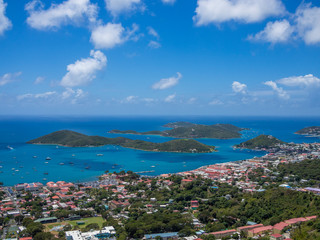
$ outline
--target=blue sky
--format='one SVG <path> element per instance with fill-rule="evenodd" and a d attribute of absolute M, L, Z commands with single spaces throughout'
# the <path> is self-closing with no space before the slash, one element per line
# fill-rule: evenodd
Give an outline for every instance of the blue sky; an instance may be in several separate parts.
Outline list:
<path fill-rule="evenodd" d="M 72 0 L 42 1 L 0 0 L 0 109 L 2 115 L 212 115 L 252 115 L 307 116 L 320 114 L 319 92 L 320 86 L 320 1 L 272 0 Z"/>

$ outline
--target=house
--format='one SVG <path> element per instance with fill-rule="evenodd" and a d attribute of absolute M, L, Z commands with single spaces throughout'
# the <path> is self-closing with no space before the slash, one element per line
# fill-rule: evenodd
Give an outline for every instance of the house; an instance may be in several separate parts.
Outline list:
<path fill-rule="evenodd" d="M 164 233 L 148 234 L 144 235 L 144 238 L 142 239 L 155 239 L 157 237 L 161 237 L 162 240 L 177 239 L 178 239 L 178 232 L 171 232 L 169 233 Z"/>
<path fill-rule="evenodd" d="M 199 206 L 199 202 L 196 200 L 192 200 L 191 203 L 191 208 L 192 210 L 196 210 Z"/>
<path fill-rule="evenodd" d="M 274 234 L 270 235 L 270 240 L 283 240 L 283 236 L 280 234 Z"/>
<path fill-rule="evenodd" d="M 219 239 L 225 237 L 231 236 L 236 233 L 238 232 L 234 229 L 230 229 L 232 230 L 227 230 L 215 232 L 208 233 L 215 236 L 215 238 Z"/>
<path fill-rule="evenodd" d="M 278 223 L 273 226 L 273 230 L 274 234 L 281 234 L 284 228 L 288 227 L 289 225 L 289 224 L 285 222 L 281 222 L 279 223 Z"/>
<path fill-rule="evenodd" d="M 252 237 L 266 233 L 268 233 L 272 231 L 273 229 L 273 227 L 269 225 L 270 226 L 266 226 L 255 228 L 253 229 L 248 231 L 248 237 Z"/>
<path fill-rule="evenodd" d="M 247 233 L 248 231 L 258 227 L 262 227 L 264 225 L 262 224 L 253 224 L 255 225 L 250 225 L 239 227 L 237 229 L 238 232 L 245 232 Z"/>

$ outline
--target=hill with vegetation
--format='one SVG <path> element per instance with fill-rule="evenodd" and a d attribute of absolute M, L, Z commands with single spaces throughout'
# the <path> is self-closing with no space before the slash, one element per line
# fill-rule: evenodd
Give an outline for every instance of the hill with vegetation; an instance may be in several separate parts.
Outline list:
<path fill-rule="evenodd" d="M 214 146 L 209 146 L 201 143 L 195 140 L 187 139 L 182 139 L 174 140 L 162 143 L 155 143 L 146 141 L 138 140 L 134 140 L 126 138 L 121 137 L 113 138 L 109 138 L 98 136 L 90 136 L 72 131 L 68 130 L 63 130 L 55 132 L 49 134 L 27 142 L 27 143 L 32 144 L 52 144 L 65 146 L 70 147 L 84 147 L 93 146 L 114 145 L 118 145 L 126 148 L 130 148 L 147 151 L 168 152 L 195 153 L 204 153 L 213 152 L 215 148 Z"/>
<path fill-rule="evenodd" d="M 266 149 L 270 148 L 275 147 L 279 144 L 282 144 L 286 142 L 284 142 L 270 135 L 260 135 L 256 137 L 247 141 L 241 143 L 237 145 L 234 146 L 238 148 L 255 149 Z"/>
<path fill-rule="evenodd" d="M 241 137 L 241 131 L 245 129 L 229 124 L 223 124 L 207 125 L 197 124 L 186 122 L 175 122 L 173 123 L 169 123 L 163 126 L 173 128 L 168 130 L 162 131 L 157 131 L 139 132 L 132 130 L 127 130 L 123 131 L 119 130 L 112 130 L 108 133 L 125 134 L 148 135 L 158 135 L 167 137 L 180 138 L 205 138 L 226 139 L 237 138 Z"/>
<path fill-rule="evenodd" d="M 320 136 L 320 127 L 318 126 L 314 126 L 310 127 L 307 127 L 300 130 L 294 133 L 301 135 L 317 136 Z"/>

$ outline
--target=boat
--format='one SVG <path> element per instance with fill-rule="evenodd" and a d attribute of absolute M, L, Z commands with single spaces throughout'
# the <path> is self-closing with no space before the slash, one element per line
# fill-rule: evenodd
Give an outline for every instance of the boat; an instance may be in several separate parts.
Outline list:
<path fill-rule="evenodd" d="M 77 155 L 73 154 L 72 153 L 72 157 L 75 157 Z"/>
<path fill-rule="evenodd" d="M 96 156 L 103 156 L 103 154 L 96 154 Z"/>
<path fill-rule="evenodd" d="M 44 172 L 44 175 L 48 175 L 48 172 Z"/>
<path fill-rule="evenodd" d="M 88 166 L 86 167 L 84 168 L 86 169 L 90 169 L 90 167 Z"/>
<path fill-rule="evenodd" d="M 60 147 L 56 146 L 56 150 L 57 149 Z"/>
<path fill-rule="evenodd" d="M 33 156 L 33 158 L 37 158 L 37 156 Z"/>
<path fill-rule="evenodd" d="M 155 165 L 151 166 L 153 168 L 156 166 L 153 166 Z"/>
<path fill-rule="evenodd" d="M 50 157 L 46 157 L 46 160 L 51 160 L 51 158 Z"/>
<path fill-rule="evenodd" d="M 48 164 L 48 162 L 45 162 L 45 164 Z"/>
<path fill-rule="evenodd" d="M 42 179 L 45 181 L 48 179 L 44 178 Z"/>
<path fill-rule="evenodd" d="M 7 148 L 11 150 L 14 150 L 14 148 L 8 145 Z"/>
<path fill-rule="evenodd" d="M 74 165 L 74 163 L 73 162 L 69 162 L 70 165 Z"/>
<path fill-rule="evenodd" d="M 14 171 L 19 172 L 19 170 L 17 169 Z"/>
<path fill-rule="evenodd" d="M 64 165 L 64 163 L 59 163 L 59 165 Z"/>

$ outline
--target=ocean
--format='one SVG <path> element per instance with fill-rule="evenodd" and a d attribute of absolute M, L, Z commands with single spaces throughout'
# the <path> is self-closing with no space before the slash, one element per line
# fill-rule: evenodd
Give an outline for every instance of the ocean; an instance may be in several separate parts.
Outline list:
<path fill-rule="evenodd" d="M 320 117 L 299 118 L 279 117 L 173 117 L 166 117 L 0 117 L 0 180 L 5 185 L 9 186 L 19 183 L 58 181 L 60 180 L 78 182 L 94 180 L 107 170 L 111 172 L 115 171 L 130 170 L 135 172 L 148 171 L 147 175 L 158 175 L 164 173 L 175 173 L 195 169 L 201 166 L 213 164 L 247 159 L 264 155 L 266 152 L 245 150 L 234 150 L 232 146 L 246 140 L 262 134 L 270 134 L 284 141 L 297 143 L 308 142 L 319 142 L 319 138 L 296 135 L 294 132 L 308 126 L 320 126 Z M 172 140 L 172 138 L 153 136 L 125 135 L 107 133 L 112 129 L 141 131 L 164 130 L 163 124 L 177 121 L 186 121 L 201 124 L 229 123 L 241 127 L 250 129 L 242 132 L 242 137 L 238 139 L 221 140 L 215 139 L 196 139 L 205 144 L 217 146 L 218 152 L 198 154 L 171 153 L 149 152 L 124 148 L 116 146 L 70 148 L 52 145 L 32 145 L 26 144 L 27 141 L 59 130 L 67 129 L 90 135 L 97 135 L 109 137 L 125 136 L 129 138 L 157 142 L 162 142 Z M 52 160 L 45 160 L 48 156 Z"/>

